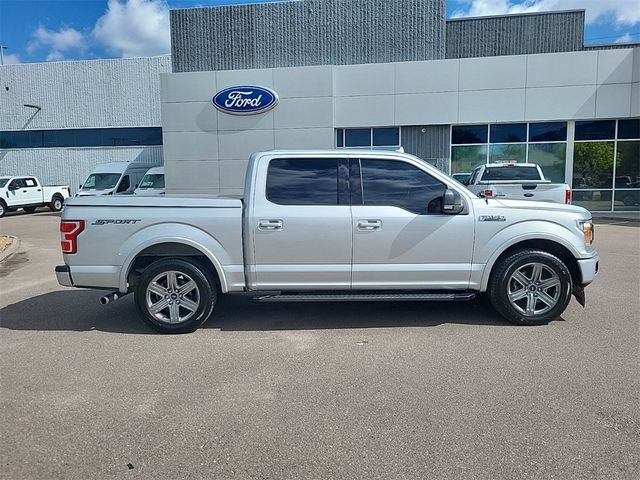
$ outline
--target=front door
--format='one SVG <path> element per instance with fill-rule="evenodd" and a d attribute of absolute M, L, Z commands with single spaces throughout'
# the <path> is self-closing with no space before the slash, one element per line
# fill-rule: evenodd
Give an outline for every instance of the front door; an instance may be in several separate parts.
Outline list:
<path fill-rule="evenodd" d="M 474 223 L 472 214 L 447 215 L 441 212 L 441 200 L 446 187 L 443 183 L 418 167 L 402 160 L 364 158 L 351 160 L 351 179 L 353 226 L 353 258 L 352 289 L 467 289 L 470 277 L 474 237 Z"/>
<path fill-rule="evenodd" d="M 287 158 L 264 159 L 257 177 L 253 211 L 249 222 L 254 242 L 253 265 L 249 265 L 250 282 L 254 288 L 264 290 L 284 290 L 349 289 L 351 280 L 352 240 L 352 222 L 348 196 L 348 163 L 346 159 L 330 158 Z"/>

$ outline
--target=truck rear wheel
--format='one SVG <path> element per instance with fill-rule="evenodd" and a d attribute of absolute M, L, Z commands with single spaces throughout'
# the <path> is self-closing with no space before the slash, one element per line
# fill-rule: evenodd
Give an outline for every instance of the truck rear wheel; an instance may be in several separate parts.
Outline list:
<path fill-rule="evenodd" d="M 184 333 L 193 332 L 207 320 L 214 308 L 217 298 L 216 285 L 212 285 L 199 267 L 188 261 L 180 259 L 168 259 L 155 262 L 145 269 L 141 276 L 135 292 L 135 303 L 142 318 L 156 330 L 163 333 Z"/>
<path fill-rule="evenodd" d="M 563 314 L 570 300 L 572 288 L 572 278 L 566 265 L 558 258 L 544 251 L 527 249 L 517 251 L 500 260 L 494 268 L 489 281 L 488 291 L 491 302 L 496 311 L 509 321 L 513 323 L 527 325 L 543 325 Z"/>
<path fill-rule="evenodd" d="M 60 195 L 55 195 L 52 199 L 52 200 L 49 206 L 50 210 L 57 212 L 61 210 L 62 210 L 64 200 L 63 199 Z"/>

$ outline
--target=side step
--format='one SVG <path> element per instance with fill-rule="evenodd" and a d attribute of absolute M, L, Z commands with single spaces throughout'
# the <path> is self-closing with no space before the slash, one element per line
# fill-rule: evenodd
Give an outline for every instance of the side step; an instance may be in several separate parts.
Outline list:
<path fill-rule="evenodd" d="M 291 293 L 268 295 L 256 297 L 256 301 L 265 302 L 341 302 L 356 301 L 360 302 L 365 301 L 467 301 L 475 298 L 477 294 L 468 292 L 456 293 L 393 293 L 386 292 L 382 293 Z"/>

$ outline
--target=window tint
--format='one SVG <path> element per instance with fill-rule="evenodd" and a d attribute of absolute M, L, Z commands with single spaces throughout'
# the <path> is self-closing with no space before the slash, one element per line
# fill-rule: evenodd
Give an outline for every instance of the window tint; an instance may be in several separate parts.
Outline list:
<path fill-rule="evenodd" d="M 269 163 L 266 186 L 266 198 L 273 203 L 284 205 L 338 205 L 338 159 L 274 159 Z"/>
<path fill-rule="evenodd" d="M 441 200 L 446 187 L 432 176 L 409 164 L 399 161 L 361 159 L 361 170 L 364 205 L 394 206 L 407 210 L 416 214 L 441 213 Z"/>
<path fill-rule="evenodd" d="M 530 167 L 506 166 L 504 167 L 492 167 L 486 168 L 482 176 L 482 181 L 513 180 L 540 180 L 540 176 L 536 167 Z"/>
<path fill-rule="evenodd" d="M 43 130 L 21 131 L 0 131 L 0 148 L 40 148 L 63 147 L 86 147 L 109 146 L 162 145 L 162 129 L 158 127 L 137 127 L 133 128 L 114 128 L 80 129 Z"/>
<path fill-rule="evenodd" d="M 399 145 L 399 128 L 373 128 L 373 146 L 395 146 Z"/>
<path fill-rule="evenodd" d="M 349 129 L 345 130 L 345 143 L 344 141 L 346 147 L 358 147 L 367 146 L 367 147 L 371 145 L 371 131 L 370 127 L 365 129 Z"/>
<path fill-rule="evenodd" d="M 461 125 L 452 127 L 452 144 L 468 144 L 487 143 L 487 125 Z"/>
<path fill-rule="evenodd" d="M 618 123 L 618 139 L 640 139 L 640 119 L 632 119 L 630 120 L 620 120 Z"/>
<path fill-rule="evenodd" d="M 577 121 L 575 125 L 575 140 L 599 140 L 614 139 L 615 135 L 615 123 L 614 119 L 609 121 Z"/>
<path fill-rule="evenodd" d="M 533 142 L 566 141 L 567 137 L 567 126 L 566 122 L 546 122 L 544 123 L 531 123 L 529 126 L 529 141 Z"/>
<path fill-rule="evenodd" d="M 139 185 L 139 189 L 148 189 L 152 188 L 156 189 L 165 188 L 164 181 L 164 174 L 146 174 L 143 178 Z"/>
<path fill-rule="evenodd" d="M 117 193 L 124 192 L 128 190 L 130 186 L 130 179 L 129 175 L 125 175 L 119 185 L 117 191 Z"/>
<path fill-rule="evenodd" d="M 522 123 L 520 124 L 494 124 L 490 125 L 490 143 L 509 143 L 522 142 L 526 141 L 526 124 Z"/>

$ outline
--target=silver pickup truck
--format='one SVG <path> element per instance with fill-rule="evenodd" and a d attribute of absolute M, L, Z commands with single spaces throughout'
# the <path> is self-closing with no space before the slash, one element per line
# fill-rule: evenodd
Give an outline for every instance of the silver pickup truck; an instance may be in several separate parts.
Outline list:
<path fill-rule="evenodd" d="M 132 291 L 141 317 L 160 332 L 188 332 L 197 329 L 212 313 L 219 295 L 253 291 L 260 301 L 319 301 L 468 300 L 485 291 L 497 311 L 509 321 L 530 325 L 544 324 L 559 316 L 566 308 L 573 293 L 584 306 L 584 287 L 594 280 L 598 267 L 598 256 L 592 246 L 594 232 L 590 213 L 581 207 L 522 201 L 482 200 L 453 179 L 415 157 L 397 152 L 347 150 L 258 152 L 250 157 L 243 198 L 107 197 L 80 197 L 69 200 L 61 220 L 61 244 L 65 264 L 55 268 L 61 285 L 109 290 L 101 300 L 104 304 Z"/>

